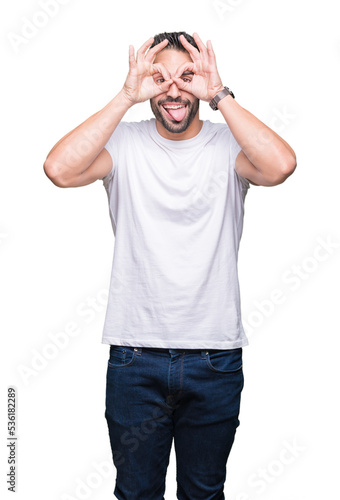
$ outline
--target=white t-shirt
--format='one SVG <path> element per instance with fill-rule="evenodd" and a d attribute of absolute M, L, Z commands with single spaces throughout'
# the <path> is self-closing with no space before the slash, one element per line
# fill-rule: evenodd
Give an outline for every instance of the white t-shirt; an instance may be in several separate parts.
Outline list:
<path fill-rule="evenodd" d="M 102 180 L 108 196 L 110 214 L 115 238 L 110 288 L 103 332 L 102 343 L 142 347 L 231 349 L 248 345 L 241 319 L 237 260 L 239 244 L 243 228 L 244 202 L 250 183 L 235 172 L 235 159 L 241 149 L 226 123 L 220 124 L 206 120 L 197 136 L 187 140 L 170 140 L 159 135 L 155 118 L 138 122 L 120 122 L 105 146 L 112 158 L 114 168 Z"/>

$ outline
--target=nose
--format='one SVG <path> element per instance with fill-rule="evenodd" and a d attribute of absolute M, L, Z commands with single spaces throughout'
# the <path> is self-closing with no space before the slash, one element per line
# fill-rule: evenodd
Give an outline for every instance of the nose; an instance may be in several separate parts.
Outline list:
<path fill-rule="evenodd" d="M 174 98 L 174 99 L 180 96 L 181 94 L 180 90 L 176 84 L 177 83 L 172 83 L 167 92 L 167 96 Z"/>

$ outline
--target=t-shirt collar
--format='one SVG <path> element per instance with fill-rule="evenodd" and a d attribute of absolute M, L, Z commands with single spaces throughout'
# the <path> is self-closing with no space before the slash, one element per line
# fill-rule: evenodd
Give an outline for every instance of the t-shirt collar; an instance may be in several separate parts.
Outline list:
<path fill-rule="evenodd" d="M 186 147 L 191 146 L 201 141 L 202 137 L 206 134 L 207 126 L 207 121 L 203 119 L 203 124 L 200 131 L 193 137 L 189 139 L 179 140 L 173 140 L 165 138 L 158 132 L 156 125 L 156 118 L 151 118 L 150 121 L 150 126 L 151 132 L 153 136 L 156 141 L 165 145 L 169 147 L 174 148 L 182 149 Z"/>

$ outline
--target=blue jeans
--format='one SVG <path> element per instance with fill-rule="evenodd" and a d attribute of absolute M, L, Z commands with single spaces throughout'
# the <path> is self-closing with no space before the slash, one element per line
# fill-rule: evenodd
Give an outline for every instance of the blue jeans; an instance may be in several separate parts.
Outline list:
<path fill-rule="evenodd" d="M 240 400 L 244 382 L 242 363 L 242 348 L 225 350 L 165 349 L 111 345 L 107 369 L 105 418 L 107 422 L 114 465 L 117 471 L 114 495 L 121 500 L 164 500 L 166 474 L 173 438 L 176 460 L 177 498 L 181 500 L 224 500 L 224 484 L 226 477 L 226 464 L 239 423 Z"/>

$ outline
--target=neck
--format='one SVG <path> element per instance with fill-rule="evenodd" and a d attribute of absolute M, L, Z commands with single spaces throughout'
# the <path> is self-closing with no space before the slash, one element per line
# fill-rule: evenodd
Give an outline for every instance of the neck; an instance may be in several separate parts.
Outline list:
<path fill-rule="evenodd" d="M 156 127 L 159 134 L 163 137 L 170 140 L 185 140 L 190 139 L 196 136 L 200 131 L 203 125 L 203 121 L 199 119 L 198 112 L 194 119 L 188 128 L 184 131 L 180 133 L 175 133 L 168 131 L 156 118 Z"/>

